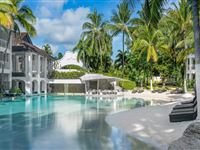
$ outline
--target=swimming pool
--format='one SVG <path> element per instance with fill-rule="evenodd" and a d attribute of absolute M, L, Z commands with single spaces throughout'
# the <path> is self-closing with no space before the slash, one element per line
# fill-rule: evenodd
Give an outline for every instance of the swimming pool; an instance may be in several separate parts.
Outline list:
<path fill-rule="evenodd" d="M 21 149 L 42 150 L 53 149 L 58 150 L 62 149 L 77 150 L 106 150 L 112 149 L 119 150 L 146 149 L 154 149 L 154 148 L 128 136 L 118 129 L 109 126 L 105 121 L 106 115 L 112 112 L 148 105 L 148 103 L 138 99 L 133 99 L 129 100 L 125 99 L 117 100 L 105 100 L 92 98 L 88 98 L 84 96 L 36 96 L 34 97 L 29 97 L 16 99 L 16 101 L 0 102 L 0 149 L 4 150 L 11 149 Z"/>

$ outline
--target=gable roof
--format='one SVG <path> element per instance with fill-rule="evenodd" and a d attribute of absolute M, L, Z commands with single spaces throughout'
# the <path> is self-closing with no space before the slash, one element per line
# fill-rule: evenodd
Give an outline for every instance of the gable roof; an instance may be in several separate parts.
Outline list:
<path fill-rule="evenodd" d="M 23 32 L 21 33 L 20 34 L 20 35 L 13 37 L 13 41 L 12 50 L 16 52 L 17 51 L 32 51 L 41 55 L 48 58 L 48 59 L 55 60 L 55 58 L 48 54 L 43 50 L 34 45 L 33 44 L 29 35 L 27 34 L 29 33 Z"/>

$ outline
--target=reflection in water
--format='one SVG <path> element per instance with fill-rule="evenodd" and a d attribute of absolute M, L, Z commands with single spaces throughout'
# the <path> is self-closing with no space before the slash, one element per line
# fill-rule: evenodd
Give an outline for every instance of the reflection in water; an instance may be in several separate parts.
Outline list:
<path fill-rule="evenodd" d="M 136 107 L 140 107 L 147 104 L 141 100 L 107 100 L 90 98 L 90 99 L 80 96 L 38 96 L 36 97 L 28 97 L 25 99 L 19 99 L 15 101 L 3 102 L 0 103 L 0 149 L 6 150 L 9 149 L 33 149 L 37 150 L 52 149 L 66 149 L 89 150 L 114 149 L 118 150 L 144 149 L 155 149 L 139 141 L 127 136 L 117 129 L 109 127 L 105 121 L 106 115 L 112 111 L 123 109 L 128 109 Z"/>

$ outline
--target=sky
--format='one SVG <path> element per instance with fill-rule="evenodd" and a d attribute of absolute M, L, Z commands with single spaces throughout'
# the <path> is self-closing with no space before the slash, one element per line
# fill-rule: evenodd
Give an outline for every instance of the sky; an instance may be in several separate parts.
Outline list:
<path fill-rule="evenodd" d="M 58 52 L 64 53 L 66 51 L 72 50 L 80 38 L 81 33 L 83 32 L 82 28 L 82 24 L 87 21 L 87 15 L 92 12 L 96 9 L 99 13 L 103 14 L 105 20 L 109 21 L 112 14 L 113 10 L 116 10 L 117 6 L 122 0 L 25 0 L 24 4 L 29 6 L 33 11 L 37 18 L 35 27 L 37 31 L 37 36 L 32 39 L 34 44 L 41 48 L 45 44 L 49 43 L 53 51 L 54 56 L 57 56 Z M 122 35 L 113 38 L 113 54 L 112 58 L 115 58 L 117 51 L 122 48 Z M 137 16 L 137 11 L 142 7 L 139 3 L 135 5 L 135 11 L 133 16 Z"/>

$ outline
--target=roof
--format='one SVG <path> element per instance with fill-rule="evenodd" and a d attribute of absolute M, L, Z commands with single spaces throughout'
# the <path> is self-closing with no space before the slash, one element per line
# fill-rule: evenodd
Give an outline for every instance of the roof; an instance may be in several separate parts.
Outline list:
<path fill-rule="evenodd" d="M 51 81 L 50 79 L 48 83 L 51 84 L 82 84 L 81 80 L 79 79 L 51 79 Z"/>
<path fill-rule="evenodd" d="M 29 33 L 23 32 L 19 34 L 21 35 L 17 37 L 19 38 L 14 37 L 13 40 L 13 45 L 12 47 L 13 51 L 21 51 L 19 50 L 27 51 L 29 50 L 39 54 L 48 58 L 52 60 L 55 60 L 55 58 L 54 58 L 50 55 L 48 54 L 43 50 L 32 44 L 32 42 L 28 34 Z"/>
<path fill-rule="evenodd" d="M 96 80 L 107 80 L 114 81 L 119 80 L 119 79 L 115 77 L 111 77 L 100 74 L 86 74 L 81 77 L 79 78 L 83 81 Z"/>

